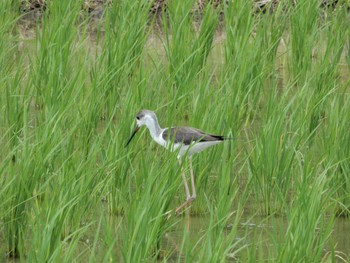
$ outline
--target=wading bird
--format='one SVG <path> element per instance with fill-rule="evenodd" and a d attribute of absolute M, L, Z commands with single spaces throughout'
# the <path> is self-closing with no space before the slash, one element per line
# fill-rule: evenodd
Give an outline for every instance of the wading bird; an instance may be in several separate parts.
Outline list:
<path fill-rule="evenodd" d="M 162 128 L 160 127 L 155 113 L 149 110 L 141 110 L 136 116 L 136 126 L 131 136 L 126 145 L 127 146 L 141 127 L 146 126 L 149 130 L 153 140 L 162 146 L 172 151 L 177 151 L 178 155 L 177 156 L 181 166 L 181 156 L 187 155 L 189 159 L 190 173 L 192 196 L 190 193 L 184 169 L 182 169 L 182 176 L 184 184 L 186 196 L 186 201 L 176 209 L 175 213 L 178 214 L 185 206 L 189 206 L 191 202 L 196 199 L 196 194 L 194 177 L 192 163 L 192 155 L 196 153 L 200 152 L 209 147 L 230 139 L 220 135 L 212 135 L 191 127 L 180 127 Z"/>

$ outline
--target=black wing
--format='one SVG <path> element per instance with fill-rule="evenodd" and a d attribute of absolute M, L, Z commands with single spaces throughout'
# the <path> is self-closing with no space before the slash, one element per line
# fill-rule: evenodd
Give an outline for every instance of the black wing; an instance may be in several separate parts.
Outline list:
<path fill-rule="evenodd" d="M 170 128 L 165 130 L 162 135 L 163 139 L 166 140 L 174 141 L 174 143 L 179 143 L 181 142 L 188 146 L 190 144 L 194 141 L 206 142 L 207 141 L 221 141 L 225 140 L 224 136 L 223 136 L 208 134 L 204 132 L 194 128 L 190 127 L 173 127 L 175 128 Z"/>

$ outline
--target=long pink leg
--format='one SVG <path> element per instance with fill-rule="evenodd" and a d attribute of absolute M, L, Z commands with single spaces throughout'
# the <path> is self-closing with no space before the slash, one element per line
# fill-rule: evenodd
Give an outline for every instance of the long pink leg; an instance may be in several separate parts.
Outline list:
<path fill-rule="evenodd" d="M 185 206 L 189 207 L 188 208 L 186 211 L 186 226 L 187 230 L 189 230 L 190 224 L 189 216 L 190 212 L 190 206 L 191 202 L 195 200 L 196 198 L 195 182 L 194 177 L 192 162 L 192 158 L 189 158 L 190 172 L 191 181 L 192 195 L 188 200 L 188 197 L 186 201 L 179 209 L 178 207 L 177 212 Z"/>
<path fill-rule="evenodd" d="M 178 214 L 185 206 L 189 206 L 190 200 L 191 202 L 191 197 L 187 181 L 184 169 L 182 166 L 181 168 L 182 170 L 182 176 L 184 184 L 186 197 L 186 201 L 183 204 L 176 208 L 175 213 Z M 179 158 L 179 162 L 180 166 L 181 166 L 181 162 Z"/>
<path fill-rule="evenodd" d="M 192 162 L 192 158 L 189 158 L 190 172 L 191 181 L 192 191 L 191 201 L 193 201 L 197 198 L 196 197 L 195 183 L 194 176 Z"/>
<path fill-rule="evenodd" d="M 184 184 L 185 189 L 186 199 L 187 201 L 190 197 L 190 193 L 186 177 L 184 168 L 182 166 L 181 168 L 182 172 L 182 176 Z M 180 167 L 181 165 L 182 164 L 180 160 L 179 161 Z"/>

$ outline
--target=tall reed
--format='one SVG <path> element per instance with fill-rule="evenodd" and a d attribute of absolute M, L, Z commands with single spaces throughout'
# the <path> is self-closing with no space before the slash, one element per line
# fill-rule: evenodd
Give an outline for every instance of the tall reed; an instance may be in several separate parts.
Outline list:
<path fill-rule="evenodd" d="M 103 15 L 94 33 L 89 33 L 88 14 L 81 10 L 84 1 L 46 1 L 46 8 L 34 27 L 35 40 L 25 38 L 18 3 L 2 0 L 0 22 L 0 91 L 0 124 L 0 230 L 0 251 L 30 262 L 99 262 L 182 261 L 186 262 L 267 261 L 289 262 L 300 261 L 315 262 L 336 260 L 336 237 L 331 234 L 339 216 L 348 216 L 350 208 L 349 189 L 349 124 L 348 67 L 349 22 L 347 11 L 339 4 L 335 10 L 321 8 L 318 1 L 282 1 L 259 11 L 248 1 L 238 0 L 214 7 L 208 3 L 200 13 L 194 0 L 168 1 L 167 9 L 156 17 L 150 16 L 151 1 L 115 1 L 104 6 Z M 197 198 L 191 205 L 190 227 L 186 230 L 184 218 L 174 216 L 174 209 L 185 200 L 184 188 L 176 155 L 157 145 L 143 128 L 126 149 L 125 144 L 135 124 L 135 114 L 142 108 L 154 110 L 162 127 L 191 126 L 232 138 L 193 157 Z M 184 160 L 182 167 L 189 176 L 188 163 Z M 205 222 L 199 226 L 195 216 Z"/>

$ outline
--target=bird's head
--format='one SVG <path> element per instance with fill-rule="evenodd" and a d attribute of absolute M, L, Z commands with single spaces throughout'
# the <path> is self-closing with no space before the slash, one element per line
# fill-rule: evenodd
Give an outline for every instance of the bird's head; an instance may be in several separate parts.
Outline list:
<path fill-rule="evenodd" d="M 128 146 L 128 145 L 131 141 L 140 128 L 145 125 L 149 127 L 152 123 L 157 122 L 157 118 L 154 112 L 147 110 L 141 110 L 136 116 L 136 126 L 134 130 L 125 147 Z"/>

